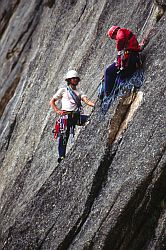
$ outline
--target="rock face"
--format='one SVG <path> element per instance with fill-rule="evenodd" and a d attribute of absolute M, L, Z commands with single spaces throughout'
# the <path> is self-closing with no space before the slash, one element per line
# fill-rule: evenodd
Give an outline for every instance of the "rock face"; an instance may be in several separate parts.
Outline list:
<path fill-rule="evenodd" d="M 1 149 L 0 186 L 0 249 L 10 250 L 37 249 L 103 249 L 138 250 L 142 249 L 151 250 L 166 249 L 166 180 L 166 125 L 165 98 L 166 100 L 165 75 L 166 56 L 165 51 L 165 35 L 166 31 L 165 18 L 165 1 L 138 0 L 118 1 L 99 0 L 89 1 L 85 0 L 81 1 L 44 1 L 40 0 L 32 1 L 19 0 L 7 1 L 1 0 L 0 5 L 0 44 L 1 106 L 1 136 L 0 145 Z M 116 136 L 124 120 L 130 106 L 123 100 L 117 100 L 111 107 L 104 118 L 101 114 L 98 100 L 92 112 L 90 122 L 82 129 L 64 161 L 58 165 L 57 160 L 56 145 L 51 132 L 56 118 L 55 114 L 49 106 L 49 101 L 59 86 L 63 86 L 63 77 L 67 70 L 73 68 L 78 70 L 82 78 L 81 87 L 91 99 L 97 100 L 97 88 L 103 69 L 115 59 L 115 44 L 106 37 L 107 28 L 113 24 L 130 28 L 141 39 L 150 28 L 154 27 L 155 31 L 149 43 L 143 53 L 145 80 L 142 90 L 144 95 L 141 105 L 123 134 L 115 141 Z"/>

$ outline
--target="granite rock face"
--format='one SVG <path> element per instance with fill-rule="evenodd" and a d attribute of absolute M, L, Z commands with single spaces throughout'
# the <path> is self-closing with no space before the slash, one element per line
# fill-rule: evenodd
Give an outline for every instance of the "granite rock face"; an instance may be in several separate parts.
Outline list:
<path fill-rule="evenodd" d="M 138 0 L 128 1 L 89 0 L 45 1 L 40 0 L 32 1 L 19 0 L 7 1 L 1 0 L 0 5 L 0 65 L 1 86 L 0 95 L 1 100 L 0 169 L 0 249 L 8 250 L 39 249 L 103 249 L 138 250 L 142 249 L 151 250 L 166 249 L 166 125 L 165 98 L 166 100 L 165 73 L 166 56 L 165 47 L 166 20 L 165 11 L 165 1 Z M 144 94 L 142 103 L 128 126 L 119 139 L 115 141 L 116 135 L 131 105 L 126 103 L 126 99 L 116 101 L 111 107 L 105 117 L 100 113 L 100 103 L 97 99 L 97 87 L 104 68 L 114 60 L 116 54 L 114 42 L 109 40 L 105 34 L 112 23 L 129 28 L 138 36 L 139 41 L 144 37 L 150 28 L 155 29 L 148 45 L 142 53 L 144 68 L 145 80 L 142 90 Z M 57 165 L 57 154 L 56 143 L 53 138 L 52 129 L 57 115 L 49 107 L 49 101 L 57 89 L 64 84 L 63 78 L 67 70 L 72 68 L 78 69 L 81 78 L 80 87 L 91 99 L 96 100 L 96 107 L 92 111 L 89 124 L 81 128 L 74 145 L 70 145 L 67 156 L 63 162 Z M 86 112 L 91 112 L 90 108 L 85 108 Z"/>

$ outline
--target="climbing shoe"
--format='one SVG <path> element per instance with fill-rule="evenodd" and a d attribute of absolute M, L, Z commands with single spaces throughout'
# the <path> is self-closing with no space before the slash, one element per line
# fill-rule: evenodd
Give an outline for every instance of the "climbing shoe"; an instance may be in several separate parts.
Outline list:
<path fill-rule="evenodd" d="M 59 157 L 57 161 L 58 161 L 59 164 L 64 158 L 65 157 L 63 157 Z"/>

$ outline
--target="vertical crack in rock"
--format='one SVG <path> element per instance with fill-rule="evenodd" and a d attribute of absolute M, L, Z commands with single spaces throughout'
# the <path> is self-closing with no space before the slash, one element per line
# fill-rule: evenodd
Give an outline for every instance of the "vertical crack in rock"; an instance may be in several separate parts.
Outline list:
<path fill-rule="evenodd" d="M 149 32 L 151 29 L 151 33 L 150 37 L 152 37 L 155 33 L 155 29 L 156 23 L 158 23 L 163 16 L 166 10 L 166 6 L 165 4 L 161 4 L 160 1 L 156 0 L 153 0 L 153 2 L 151 6 L 151 8 L 147 17 L 141 30 L 142 34 L 146 35 L 145 36 L 146 38 L 146 36 Z"/>
<path fill-rule="evenodd" d="M 159 157 L 158 161 L 154 167 L 153 171 L 149 177 L 149 184 L 147 187 L 146 191 L 142 200 L 140 203 L 139 207 L 135 211 L 135 217 L 136 221 L 135 230 L 133 225 L 133 234 L 131 229 L 131 235 L 127 245 L 125 249 L 127 249 L 132 250 L 135 245 L 135 250 L 139 250 L 140 249 L 142 245 L 146 245 L 149 240 L 155 232 L 155 229 L 157 226 L 158 221 L 163 211 L 163 207 L 160 205 L 162 200 L 165 198 L 166 183 L 165 181 L 166 177 L 166 173 L 164 165 L 164 159 L 162 163 L 162 161 L 166 148 L 164 147 Z M 161 174 L 160 172 L 159 174 L 157 169 L 161 162 L 162 168 Z"/>
<path fill-rule="evenodd" d="M 7 27 L 12 16 L 20 2 L 20 0 L 16 0 L 15 4 L 12 6 L 12 4 L 9 8 L 9 10 L 4 10 L 4 11 L 1 18 L 0 23 L 1 24 L 0 27 L 0 39 L 2 38 L 3 34 L 5 31 Z"/>
<path fill-rule="evenodd" d="M 83 16 L 87 6 L 87 0 L 86 0 L 85 4 L 80 15 L 79 19 L 78 20 L 78 24 L 80 21 L 82 16 Z"/>
<path fill-rule="evenodd" d="M 28 24 L 26 30 L 22 33 L 21 34 L 17 41 L 11 50 L 7 52 L 6 59 L 7 59 L 11 58 L 16 52 L 17 54 L 17 56 L 12 65 L 10 73 L 11 73 L 18 64 L 19 61 L 24 51 L 26 46 L 28 47 L 29 46 L 30 48 L 30 41 L 32 37 L 40 18 L 40 12 L 42 11 L 37 11 L 37 15 L 33 15 L 31 20 Z M 0 102 L 0 117 L 1 117 L 4 111 L 6 106 L 10 100 L 13 96 L 18 85 L 20 81 L 21 75 L 24 69 L 24 66 L 26 62 L 26 59 L 23 59 L 20 65 L 19 76 L 17 75 L 13 82 L 14 83 L 11 83 L 9 88 L 5 91 L 5 93 Z M 23 45 L 21 49 L 17 48 L 19 47 L 18 45 L 27 33 L 28 35 Z M 35 8 L 35 10 L 38 10 L 39 9 L 41 4 L 42 4 L 42 0 L 40 1 L 39 1 Z M 28 33 L 28 31 L 30 31 L 29 34 Z"/>
<path fill-rule="evenodd" d="M 65 46 L 65 45 L 73 29 L 77 26 L 81 19 L 81 18 L 83 15 L 87 6 L 87 0 L 86 0 L 85 4 L 80 14 L 80 16 L 79 16 L 77 21 L 70 30 L 66 38 L 66 40 L 64 44 L 64 48 Z"/>
<path fill-rule="evenodd" d="M 68 248 L 80 231 L 82 227 L 86 221 L 90 213 L 92 207 L 94 203 L 94 201 L 98 196 L 101 190 L 103 185 L 105 182 L 107 178 L 108 170 L 113 160 L 116 153 L 116 151 L 110 155 L 110 148 L 108 147 L 103 158 L 96 174 L 93 180 L 93 182 L 92 187 L 86 202 L 84 211 L 82 215 L 78 220 L 74 226 L 65 238 L 63 242 L 59 245 L 57 249 L 59 250 L 63 250 L 68 249 Z"/>
<path fill-rule="evenodd" d="M 0 220 L 1 221 L 6 217 L 7 219 L 8 215 L 11 215 L 13 210 L 14 210 L 15 204 L 17 200 L 22 193 L 22 190 L 24 186 L 24 183 L 30 169 L 30 166 L 33 160 L 33 157 L 30 157 L 32 158 L 28 160 L 24 167 L 22 171 L 17 177 L 13 185 L 13 186 L 10 187 L 10 191 L 8 190 L 4 190 L 3 194 L 9 193 L 9 194 L 8 198 L 7 198 L 9 202 L 6 202 L 2 210 Z M 2 198 L 3 200 L 3 195 Z"/>
<path fill-rule="evenodd" d="M 7 151 L 9 146 L 12 135 L 16 124 L 16 116 L 15 118 L 11 123 L 9 129 L 9 131 L 5 139 L 5 141 L 4 143 L 2 139 L 1 137 L 2 142 L 1 146 L 0 144 L 0 149 L 2 153 L 2 156 L 0 156 L 1 166 L 0 164 L 0 169 L 1 169 L 3 161 L 4 161 L 5 155 L 4 153 L 3 155 L 3 150 Z M 1 134 L 1 136 L 2 138 L 3 134 Z"/>
<path fill-rule="evenodd" d="M 36 250 L 38 250 L 42 249 L 42 247 L 49 234 L 54 227 L 56 223 L 55 221 L 50 228 L 46 231 L 45 235 L 40 243 L 38 241 L 37 243 L 38 247 L 37 245 Z"/>
<path fill-rule="evenodd" d="M 128 105 L 129 105 L 130 101 L 131 103 L 127 112 L 125 118 L 121 124 L 115 138 L 115 142 L 116 141 L 121 137 L 123 133 L 127 128 L 128 125 L 131 121 L 135 113 L 139 107 L 141 102 L 143 98 L 143 92 L 141 91 L 137 91 L 139 92 L 131 92 L 131 93 L 127 101 Z"/>
<path fill-rule="evenodd" d="M 6 151 L 8 149 L 12 135 L 16 124 L 16 116 L 15 118 L 11 125 L 10 124 L 10 128 L 7 139 L 8 139 L 7 142 Z"/>
<path fill-rule="evenodd" d="M 109 135 L 109 140 L 110 146 L 114 141 L 119 139 L 122 133 L 127 127 L 128 122 L 130 121 L 138 107 L 138 104 L 137 106 L 133 111 L 131 115 L 130 119 L 128 119 L 131 109 L 131 106 L 134 101 L 136 97 L 136 93 L 132 91 L 133 92 L 129 93 L 120 99 L 118 104 L 114 115 L 110 122 Z"/>
<path fill-rule="evenodd" d="M 157 168 L 161 161 L 165 151 L 165 146 L 158 157 L 159 158 L 154 167 L 152 171 L 145 180 L 141 183 L 139 188 L 135 192 L 129 201 L 126 205 L 123 212 L 123 216 L 118 218 L 117 222 L 113 229 L 111 229 L 107 236 L 105 240 L 103 250 L 112 249 L 116 249 L 114 250 L 123 249 L 130 250 L 134 249 L 136 250 L 140 250 L 142 245 L 144 246 L 148 240 L 148 235 L 150 238 L 153 234 L 153 231 L 156 226 L 158 220 L 160 215 L 163 210 L 159 205 L 158 208 L 156 204 L 160 205 L 161 200 L 165 197 L 166 181 L 165 183 L 166 173 L 164 167 L 164 159 L 162 163 L 161 163 L 163 171 L 158 175 L 157 180 L 156 179 L 153 185 L 153 178 L 155 179 L 155 171 L 157 173 Z"/>
<path fill-rule="evenodd" d="M 7 104 L 13 96 L 17 87 L 19 83 L 20 79 L 21 76 L 19 75 L 20 76 L 16 76 L 16 77 L 13 81 L 13 82 L 6 91 L 2 98 L 1 102 L 0 103 L 0 117 L 1 117 Z"/>
<path fill-rule="evenodd" d="M 22 32 L 20 36 L 17 40 L 17 41 L 11 50 L 7 53 L 6 57 L 7 59 L 11 57 L 15 51 L 19 51 L 19 53 L 17 57 L 17 61 L 16 60 L 13 66 L 12 65 L 11 71 L 12 71 L 14 67 L 17 63 L 17 62 L 23 51 L 26 45 L 30 39 L 31 39 L 34 32 L 39 21 L 40 17 L 40 11 L 38 10 L 42 2 L 42 0 L 36 5 L 34 12 L 34 13 L 35 15 L 33 15 L 27 26 L 27 28 L 23 31 L 25 32 Z M 26 34 L 27 34 L 29 30 L 30 30 L 29 34 L 23 45 L 21 50 L 20 51 L 17 47 L 20 42 L 25 35 Z M 35 11 L 38 11 L 37 14 L 36 14 Z"/>

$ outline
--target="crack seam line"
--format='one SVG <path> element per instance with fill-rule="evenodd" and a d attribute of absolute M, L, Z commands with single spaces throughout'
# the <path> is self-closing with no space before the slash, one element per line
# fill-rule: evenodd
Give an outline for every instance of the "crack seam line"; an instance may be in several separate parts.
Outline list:
<path fill-rule="evenodd" d="M 151 193 L 150 195 L 150 199 L 148 199 L 148 196 L 150 192 L 150 189 L 152 193 L 152 187 L 151 189 L 152 185 L 151 183 L 150 185 L 146 188 L 145 193 L 146 197 L 144 196 L 141 202 L 142 203 L 144 203 L 140 206 L 144 206 L 147 211 L 147 207 L 149 206 L 150 208 L 151 197 Z M 140 225 L 137 230 L 137 233 L 140 233 L 142 226 L 141 222 Z M 132 244 L 131 243 L 129 243 L 134 240 L 135 236 L 135 234 L 133 234 L 133 236 L 131 238 L 130 242 L 129 241 L 128 245 Z M 152 181 L 153 178 L 151 178 L 151 182 L 149 181 L 150 184 Z M 149 178 L 152 177 L 152 176 L 153 175 L 149 176 Z M 147 199 L 147 204 L 146 202 Z M 142 220 L 143 222 L 143 219 Z"/>
<path fill-rule="evenodd" d="M 97 233 L 99 233 L 97 232 L 101 230 L 99 229 L 101 229 L 104 222 L 107 218 L 108 217 L 110 212 L 114 206 L 118 198 L 118 196 L 120 192 L 120 189 L 116 196 L 114 202 L 107 213 L 106 214 L 101 221 L 100 225 L 97 230 L 94 234 L 91 241 L 92 243 L 94 239 L 95 238 Z"/>
<path fill-rule="evenodd" d="M 72 233 L 72 229 L 73 231 L 76 227 L 77 228 L 75 233 L 73 233 L 72 239 L 73 239 L 77 236 L 85 222 L 86 222 L 86 220 L 91 211 L 91 207 L 92 207 L 94 202 L 93 201 L 91 205 L 90 205 L 88 209 L 86 207 L 86 202 L 85 204 L 85 208 L 82 214 L 84 216 L 85 216 L 85 220 L 84 218 L 83 221 L 81 217 L 79 218 L 68 234 L 66 236 L 63 242 L 64 243 L 66 238 L 70 235 L 70 232 Z M 46 239 L 49 234 L 49 233 L 54 226 L 56 224 L 54 223 L 51 228 L 47 234 L 48 235 L 44 238 Z M 73 244 L 72 243 L 71 239 L 69 244 L 68 242 L 67 244 L 69 245 Z M 88 210 L 90 211 L 86 214 L 85 210 Z M 115 155 L 114 153 L 113 159 L 112 158 L 111 163 L 114 158 L 115 156 Z M 60 244 L 58 249 L 61 249 L 61 245 L 60 247 L 61 244 Z M 95 200 L 98 195 L 93 199 Z M 93 185 L 91 189 L 91 190 L 93 189 Z M 82 221 L 80 224 L 81 219 L 82 220 Z M 87 199 L 88 200 L 90 198 L 87 198 Z M 39 192 L 38 190 L 37 194 Z M 87 196 L 89 197 L 91 196 Z M 101 184 L 102 186 L 102 183 Z M 84 214 L 85 212 L 85 215 Z"/>
<path fill-rule="evenodd" d="M 44 243 L 47 238 L 47 237 L 51 231 L 54 227 L 56 223 L 55 221 L 49 229 L 48 229 L 40 243 L 38 245 L 36 249 L 36 250 L 40 250 L 42 247 Z"/>
<path fill-rule="evenodd" d="M 99 229 L 101 229 L 104 222 L 109 215 L 109 214 L 111 210 L 115 204 L 116 200 L 117 201 L 118 197 L 120 190 L 116 196 L 116 199 L 115 201 L 107 213 L 106 216 L 105 216 L 100 224 L 100 226 L 96 232 L 95 233 L 93 237 L 92 238 L 91 242 L 93 242 L 93 240 L 96 236 L 97 232 L 101 230 Z M 156 169 L 157 167 L 155 166 L 151 174 L 147 178 L 148 180 L 151 176 L 151 180 L 153 179 L 152 174 L 153 176 L 153 173 Z M 149 192 L 148 188 L 149 189 L 151 185 L 148 185 L 146 189 L 145 188 L 145 193 L 147 192 L 148 194 Z M 163 155 L 162 155 L 160 159 L 158 161 L 156 165 L 157 165 L 159 164 L 161 160 Z M 165 152 L 165 147 L 163 151 Z M 144 199 L 143 197 L 142 201 L 142 203 Z M 149 183 L 151 183 L 150 180 Z"/>
<path fill-rule="evenodd" d="M 2 33 L 0 35 L 0 39 L 1 39 L 4 33 L 7 28 L 12 17 L 15 11 L 20 3 L 20 0 L 17 1 L 19 2 L 16 2 L 15 6 L 14 6 L 12 10 L 11 8 L 12 13 L 7 22 L 5 26 L 4 24 L 4 28 L 2 29 Z M 3 21 L 4 17 L 5 19 L 5 14 L 4 14 L 1 19 L 0 22 Z M 7 13 L 8 15 L 8 12 Z"/>
<path fill-rule="evenodd" d="M 18 62 L 19 61 L 22 54 L 26 45 L 27 45 L 31 37 L 35 30 L 37 25 L 34 27 L 33 28 L 26 40 L 19 54 L 18 55 L 17 60 L 13 63 L 10 74 L 12 71 L 15 67 L 15 66 Z M 28 24 L 31 25 L 35 19 L 36 18 L 39 18 L 39 16 L 37 17 L 37 16 Z M 13 48 L 12 50 L 14 49 L 19 42 L 19 39 L 16 44 Z M 10 101 L 14 95 L 13 93 L 13 95 L 10 99 L 6 105 L 7 107 L 7 105 Z M 26 33 L 30 26 L 28 28 L 24 33 L 24 34 Z M 21 39 L 23 36 L 20 38 Z M 23 69 L 22 70 L 23 72 Z M 5 109 L 4 110 L 5 112 Z"/>
<path fill-rule="evenodd" d="M 62 52 L 65 47 L 67 41 L 74 28 L 77 26 L 80 21 L 82 16 L 84 13 L 87 6 L 87 0 L 86 1 L 86 2 L 84 6 L 82 12 L 81 10 L 80 17 L 79 16 L 78 20 L 73 26 L 70 30 L 68 34 L 67 35 L 65 43 L 64 41 L 64 47 L 63 45 Z"/>
<path fill-rule="evenodd" d="M 77 224 L 78 228 L 77 229 L 74 233 L 72 237 L 72 239 L 68 244 L 69 247 L 72 243 L 72 242 L 76 236 L 80 233 L 81 229 L 86 222 L 88 217 L 91 212 L 92 207 L 94 203 L 94 202 L 99 195 L 99 193 L 100 191 L 96 190 L 97 192 L 93 198 L 93 200 L 89 206 L 90 207 L 86 208 L 86 204 L 87 204 L 89 199 L 91 195 L 91 193 L 94 187 L 93 188 L 93 184 L 91 188 L 90 194 L 87 198 L 85 205 L 85 208 L 82 214 L 82 216 L 85 218 L 82 218 L 82 222 L 80 223 L 81 218 L 78 220 L 77 219 Z M 108 164 L 110 165 L 114 158 L 116 154 L 114 152 L 113 157 L 109 162 Z M 103 180 L 102 181 L 99 188 L 101 191 L 102 186 Z M 102 164 L 100 164 L 99 168 L 101 167 L 102 169 Z M 96 176 L 97 174 L 100 171 L 97 171 Z M 79 222 L 80 225 L 78 226 L 78 222 Z M 68 234 L 66 237 L 68 237 L 69 233 Z M 65 243 L 65 238 L 64 241 Z M 87 209 L 87 213 L 86 211 Z M 95 185 L 96 187 L 96 184 Z M 117 195 L 118 197 L 118 194 Z M 113 205 L 114 207 L 114 204 Z"/>
<path fill-rule="evenodd" d="M 20 52 L 17 57 L 17 60 L 13 63 L 10 74 L 12 71 L 15 67 L 15 66 L 18 62 L 19 61 L 22 54 L 24 50 L 24 49 L 28 43 L 31 38 L 33 33 L 35 32 L 37 25 L 39 22 L 39 15 L 37 15 L 29 24 L 26 31 L 24 32 L 17 42 L 13 48 L 14 49 L 22 38 L 24 34 L 26 34 L 31 25 L 33 25 L 33 21 L 36 19 L 38 19 L 36 25 L 35 24 L 28 36 L 21 50 L 20 51 Z"/>
<path fill-rule="evenodd" d="M 19 42 L 28 31 L 33 23 L 35 19 L 37 19 L 39 15 L 38 12 L 35 17 L 34 14 L 36 13 L 35 10 L 36 8 L 40 7 L 41 3 L 42 5 L 42 0 L 34 7 L 34 10 L 32 16 L 31 21 L 29 21 L 29 22 L 26 29 L 20 36 L 17 40 L 17 41 L 13 47 L 11 51 L 15 49 L 15 48 L 18 44 Z M 33 28 L 34 30 L 37 26 L 37 24 L 34 24 L 35 27 Z M 31 35 L 32 30 L 30 33 Z M 29 38 L 28 36 L 28 38 L 27 41 Z"/>

